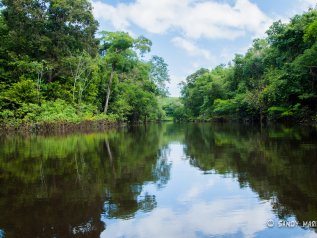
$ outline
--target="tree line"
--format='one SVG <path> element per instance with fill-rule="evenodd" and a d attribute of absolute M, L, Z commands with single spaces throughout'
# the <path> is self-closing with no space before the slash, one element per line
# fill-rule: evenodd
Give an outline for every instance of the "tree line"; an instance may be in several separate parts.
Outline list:
<path fill-rule="evenodd" d="M 93 18 L 91 2 L 87 0 L 0 0 L 0 121 L 7 123 L 50 122 L 62 121 L 75 122 L 83 120 L 123 120 L 138 121 L 159 119 L 165 114 L 158 103 L 158 97 L 167 95 L 166 83 L 169 79 L 167 64 L 160 56 L 144 57 L 151 49 L 152 44 L 150 40 L 142 36 L 135 38 L 124 32 L 98 32 L 98 22 Z"/>
<path fill-rule="evenodd" d="M 208 120 L 213 119 L 240 119 L 248 121 L 264 121 L 268 120 L 295 121 L 317 120 L 317 12 L 317 8 L 313 8 L 300 15 L 295 15 L 288 24 L 281 21 L 274 22 L 268 30 L 266 38 L 262 39 L 255 39 L 245 55 L 236 54 L 233 60 L 227 65 L 220 65 L 211 70 L 202 68 L 187 77 L 182 86 L 182 94 L 183 108 L 177 107 L 178 113 L 176 113 L 179 120 L 198 119 Z"/>

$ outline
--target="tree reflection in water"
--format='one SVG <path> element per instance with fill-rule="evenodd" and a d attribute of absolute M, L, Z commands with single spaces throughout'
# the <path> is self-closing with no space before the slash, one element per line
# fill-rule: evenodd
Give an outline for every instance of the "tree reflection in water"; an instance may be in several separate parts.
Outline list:
<path fill-rule="evenodd" d="M 237 178 L 241 188 L 250 187 L 263 201 L 269 201 L 276 214 L 283 220 L 294 215 L 298 221 L 317 220 L 317 136 L 315 128 L 293 128 L 284 126 L 263 128 L 228 124 L 156 124 L 145 127 L 133 127 L 115 130 L 104 133 L 80 134 L 47 137 L 37 136 L 24 137 L 18 136 L 0 137 L 0 228 L 0 237 L 24 237 L 98 237 L 107 226 L 103 221 L 114 219 L 133 219 L 138 212 L 147 213 L 160 206 L 155 195 L 168 187 L 173 163 L 169 158 L 171 144 L 176 142 L 184 147 L 184 158 L 188 158 L 189 164 L 207 174 L 211 172 Z M 156 192 L 144 192 L 144 185 L 154 184 Z M 184 174 L 184 180 L 191 178 Z"/>
<path fill-rule="evenodd" d="M 166 183 L 169 177 L 169 167 L 160 156 L 162 131 L 159 125 L 141 130 L 133 128 L 97 134 L 73 135 L 62 137 L 7 137 L 1 139 L 0 150 L 2 157 L 0 161 L 0 215 L 0 224 L 4 229 L 7 237 L 98 237 L 104 228 L 104 224 L 100 220 L 101 213 L 108 217 L 125 218 L 133 217 L 133 214 L 139 210 L 150 211 L 156 206 L 155 196 L 150 194 L 140 198 L 143 183 L 159 181 L 159 185 Z"/>
<path fill-rule="evenodd" d="M 191 164 L 206 172 L 212 170 L 222 174 L 230 174 L 237 178 L 241 187 L 249 186 L 264 200 L 270 200 L 273 209 L 278 215 L 281 220 L 295 215 L 300 224 L 304 221 L 314 221 L 317 217 L 317 138 L 316 129 L 307 127 L 301 128 L 294 128 L 283 126 L 272 128 L 257 128 L 226 124 L 210 125 L 192 125 L 187 128 L 184 142 L 187 146 L 185 153 L 189 156 Z"/>

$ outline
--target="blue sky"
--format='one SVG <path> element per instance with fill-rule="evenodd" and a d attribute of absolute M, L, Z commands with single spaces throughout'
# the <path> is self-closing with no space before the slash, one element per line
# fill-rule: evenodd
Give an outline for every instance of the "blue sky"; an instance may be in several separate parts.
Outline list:
<path fill-rule="evenodd" d="M 134 36 L 142 35 L 152 40 L 153 45 L 151 54 L 163 57 L 168 64 L 171 81 L 169 88 L 171 96 L 180 96 L 180 89 L 178 85 L 188 75 L 203 67 L 211 69 L 222 63 L 226 64 L 233 58 L 235 53 L 244 53 L 252 44 L 253 39 L 265 36 L 265 32 L 272 22 L 280 19 L 286 21 L 294 15 L 300 13 L 317 4 L 317 0 L 130 0 L 126 1 L 120 0 L 92 0 L 94 14 L 100 25 L 99 30 L 115 31 L 117 30 L 129 32 Z"/>

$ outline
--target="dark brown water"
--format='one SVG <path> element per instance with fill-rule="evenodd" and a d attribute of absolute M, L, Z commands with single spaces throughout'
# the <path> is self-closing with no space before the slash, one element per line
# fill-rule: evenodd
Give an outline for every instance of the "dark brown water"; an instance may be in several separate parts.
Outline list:
<path fill-rule="evenodd" d="M 253 126 L 197 124 L 167 124 L 119 129 L 104 133 L 78 134 L 63 136 L 42 137 L 2 136 L 0 140 L 0 237 L 12 238 L 61 237 L 172 237 L 317 237 L 317 128 L 299 128 L 283 126 L 260 128 Z"/>

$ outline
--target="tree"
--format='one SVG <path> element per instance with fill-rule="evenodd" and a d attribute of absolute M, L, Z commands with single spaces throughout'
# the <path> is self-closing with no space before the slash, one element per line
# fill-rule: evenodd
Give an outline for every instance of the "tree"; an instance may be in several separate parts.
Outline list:
<path fill-rule="evenodd" d="M 98 48 L 98 41 L 95 36 L 98 25 L 93 16 L 91 3 L 87 0 L 66 0 L 62 1 L 58 0 L 2 0 L 3 9 L 2 10 L 2 17 L 1 21 L 6 25 L 7 29 L 5 36 L 1 35 L 4 43 L 0 44 L 6 48 L 5 54 L 1 56 L 6 59 L 5 62 L 1 62 L 1 66 L 12 73 L 8 77 L 12 80 L 16 80 L 24 73 L 17 74 L 14 72 L 20 72 L 16 66 L 12 66 L 10 62 L 18 60 L 31 61 L 40 61 L 45 60 L 49 66 L 49 71 L 44 75 L 49 83 L 64 76 L 65 71 L 61 62 L 64 57 L 77 54 L 79 52 L 86 51 L 92 56 L 96 55 Z"/>
<path fill-rule="evenodd" d="M 255 120 L 259 121 L 278 118 L 300 120 L 315 119 L 317 107 L 317 46 L 316 42 L 317 16 L 317 9 L 311 9 L 304 14 L 294 16 L 288 24 L 277 21 L 268 30 L 266 39 L 256 39 L 245 55 L 237 54 L 233 60 L 233 64 L 226 67 L 217 67 L 209 71 L 200 70 L 187 77 L 182 89 L 182 95 L 185 108 L 190 117 L 199 118 L 225 116 L 247 120 Z"/>
<path fill-rule="evenodd" d="M 127 68 L 131 67 L 131 63 L 135 62 L 137 59 L 137 53 L 136 51 L 137 49 L 142 56 L 145 53 L 150 51 L 151 41 L 143 37 L 140 37 L 136 39 L 132 38 L 128 33 L 122 32 L 102 32 L 101 45 L 101 53 L 104 57 L 104 63 L 107 69 L 110 73 L 106 95 L 104 107 L 104 113 L 107 114 L 110 96 L 112 87 L 113 79 L 116 73 L 123 71 Z"/>
<path fill-rule="evenodd" d="M 168 95 L 168 91 L 166 85 L 167 82 L 170 82 L 170 77 L 168 71 L 168 66 L 165 62 L 163 58 L 158 56 L 153 56 L 151 60 L 150 61 L 151 69 L 150 74 L 150 78 L 156 85 L 158 89 L 158 95 L 165 97 Z"/>
<path fill-rule="evenodd" d="M 94 37 L 99 23 L 93 18 L 91 0 L 0 0 L 0 120 L 7 122 L 49 122 L 57 120 L 70 122 L 93 119 L 100 120 L 138 120 L 157 119 L 162 110 L 158 106 L 156 95 L 166 93 L 165 82 L 169 81 L 166 62 L 160 57 L 153 57 L 152 63 L 143 58 L 144 54 L 150 51 L 151 41 L 143 36 L 135 38 L 124 32 L 102 32 L 101 42 Z M 30 98 L 24 97 L 30 90 Z M 97 115 L 103 111 L 109 115 Z"/>
<path fill-rule="evenodd" d="M 97 62 L 99 58 L 93 58 L 85 51 L 80 54 L 82 55 L 74 56 L 73 56 L 65 58 L 65 63 L 70 65 L 69 66 L 70 71 L 73 79 L 73 87 L 72 91 L 73 103 L 77 102 L 80 106 L 83 96 L 84 92 L 88 90 L 90 85 L 96 77 L 95 76 L 99 70 L 98 65 L 99 67 L 98 62 Z"/>

